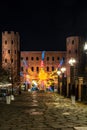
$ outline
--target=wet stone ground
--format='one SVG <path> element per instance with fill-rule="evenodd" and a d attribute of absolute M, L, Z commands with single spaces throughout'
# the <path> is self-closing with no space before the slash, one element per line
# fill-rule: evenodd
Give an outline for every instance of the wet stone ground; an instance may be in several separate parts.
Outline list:
<path fill-rule="evenodd" d="M 39 93 L 33 92 L 22 92 L 22 94 L 21 95 L 17 95 L 15 96 L 15 100 L 10 103 L 11 104 L 6 104 L 6 100 L 0 100 L 0 130 L 87 130 L 87 105 L 85 104 L 76 102 L 74 105 L 72 104 L 71 99 L 65 98 L 64 97 L 57 94 L 58 93 L 53 93 L 47 92 L 43 93 L 37 92 Z"/>

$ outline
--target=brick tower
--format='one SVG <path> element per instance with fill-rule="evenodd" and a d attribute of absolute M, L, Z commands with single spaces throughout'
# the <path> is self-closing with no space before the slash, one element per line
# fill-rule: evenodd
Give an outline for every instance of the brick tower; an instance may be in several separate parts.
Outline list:
<path fill-rule="evenodd" d="M 9 72 L 9 78 L 11 81 L 14 87 L 15 86 L 18 84 L 19 84 L 20 80 L 20 37 L 18 32 L 12 32 L 14 31 L 9 32 L 5 31 L 6 32 L 2 32 L 2 68 L 3 68 Z"/>
<path fill-rule="evenodd" d="M 66 54 L 67 58 L 67 63 L 66 61 L 68 71 L 67 72 L 67 76 L 70 76 L 70 68 L 69 61 L 71 57 L 75 59 L 76 61 L 75 67 L 76 65 L 77 68 L 78 65 L 79 49 L 79 47 L 80 37 L 76 36 L 71 36 L 67 38 L 66 41 L 66 50 L 67 50 Z M 76 72 L 76 71 L 75 70 L 75 72 Z M 76 68 L 75 68 L 75 69 L 76 69 Z"/>
<path fill-rule="evenodd" d="M 67 59 L 66 57 L 67 61 L 66 59 L 67 74 L 67 96 L 70 96 L 70 94 L 73 90 L 70 89 L 75 87 L 71 87 L 74 86 L 72 85 L 77 86 L 78 82 L 78 71 L 79 59 L 78 61 L 79 57 L 79 47 L 80 37 L 78 36 L 71 36 L 67 38 L 66 41 L 66 55 Z M 73 65 L 75 66 L 70 65 L 69 63 L 70 59 L 73 59 L 77 62 Z M 69 85 L 72 84 L 71 86 Z"/>

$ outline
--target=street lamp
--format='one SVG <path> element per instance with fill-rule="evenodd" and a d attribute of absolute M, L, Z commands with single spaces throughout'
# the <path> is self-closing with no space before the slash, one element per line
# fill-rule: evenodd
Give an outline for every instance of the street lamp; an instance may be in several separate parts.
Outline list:
<path fill-rule="evenodd" d="M 79 99 L 86 102 L 84 103 L 87 103 L 87 41 L 86 41 L 83 47 L 84 53 L 83 62 L 84 60 L 83 64 L 84 62 L 83 67 L 83 77 L 79 78 L 79 82 L 80 80 L 79 85 L 80 90 L 79 95 Z"/>
<path fill-rule="evenodd" d="M 9 76 L 9 78 L 11 82 L 12 87 L 11 96 L 11 100 L 14 100 L 13 88 L 13 79 L 12 74 L 10 78 Z"/>
<path fill-rule="evenodd" d="M 13 81 L 12 77 L 9 77 L 9 78 L 11 82 L 12 88 L 11 99 L 12 100 L 14 100 L 13 88 Z"/>
<path fill-rule="evenodd" d="M 65 89 L 66 85 L 65 82 L 65 78 L 64 74 L 66 70 L 66 68 L 64 67 L 61 68 L 62 76 L 62 94 L 65 95 Z"/>
<path fill-rule="evenodd" d="M 84 51 L 87 55 L 87 42 L 86 41 L 84 47 Z"/>
<path fill-rule="evenodd" d="M 70 79 L 71 91 L 72 104 L 76 103 L 75 102 L 75 85 L 74 72 L 74 65 L 76 62 L 77 61 L 73 58 L 72 57 L 69 61 L 70 67 Z"/>
<path fill-rule="evenodd" d="M 86 41 L 84 46 L 85 58 L 85 72 L 84 70 L 85 74 L 84 81 L 86 85 L 87 83 L 87 43 Z"/>
<path fill-rule="evenodd" d="M 60 76 L 61 72 L 58 68 L 57 75 L 58 73 L 58 90 L 57 90 L 60 95 Z"/>

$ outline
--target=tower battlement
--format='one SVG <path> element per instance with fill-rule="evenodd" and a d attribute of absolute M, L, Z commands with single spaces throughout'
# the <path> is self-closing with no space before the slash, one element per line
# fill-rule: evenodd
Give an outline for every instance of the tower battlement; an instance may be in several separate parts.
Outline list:
<path fill-rule="evenodd" d="M 6 31 L 2 32 L 2 35 L 19 35 L 19 33 L 15 31 Z"/>

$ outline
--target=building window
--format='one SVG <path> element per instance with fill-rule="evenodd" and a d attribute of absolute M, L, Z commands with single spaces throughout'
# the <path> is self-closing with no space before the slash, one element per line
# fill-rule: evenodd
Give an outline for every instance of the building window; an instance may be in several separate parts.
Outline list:
<path fill-rule="evenodd" d="M 54 57 L 52 57 L 52 61 L 54 61 Z"/>
<path fill-rule="evenodd" d="M 26 60 L 28 60 L 28 57 L 26 57 Z"/>
<path fill-rule="evenodd" d="M 49 71 L 49 67 L 47 67 L 47 71 Z"/>
<path fill-rule="evenodd" d="M 13 63 L 13 59 L 11 59 L 11 63 Z"/>
<path fill-rule="evenodd" d="M 65 61 L 65 57 L 63 57 L 63 61 Z"/>
<path fill-rule="evenodd" d="M 36 60 L 39 60 L 39 57 L 36 57 Z"/>
<path fill-rule="evenodd" d="M 16 51 L 15 49 L 15 53 L 16 55 Z"/>
<path fill-rule="evenodd" d="M 7 59 L 5 59 L 5 63 L 7 63 Z"/>
<path fill-rule="evenodd" d="M 57 60 L 60 60 L 60 57 L 57 57 Z"/>
<path fill-rule="evenodd" d="M 23 60 L 23 57 L 21 57 L 21 60 Z"/>
<path fill-rule="evenodd" d="M 31 60 L 34 60 L 34 57 L 31 57 Z"/>
<path fill-rule="evenodd" d="M 72 44 L 74 44 L 74 40 L 72 40 Z"/>
<path fill-rule="evenodd" d="M 34 71 L 34 67 L 31 67 L 31 71 Z"/>
<path fill-rule="evenodd" d="M 75 51 L 76 55 L 77 53 L 77 48 Z"/>
<path fill-rule="evenodd" d="M 7 44 L 7 40 L 5 40 L 5 44 Z"/>
<path fill-rule="evenodd" d="M 52 65 L 52 71 L 54 71 L 54 67 Z"/>
<path fill-rule="evenodd" d="M 11 44 L 13 44 L 13 40 L 11 40 Z"/>
<path fill-rule="evenodd" d="M 10 50 L 8 50 L 9 55 L 10 54 Z"/>
<path fill-rule="evenodd" d="M 47 61 L 49 61 L 49 57 L 47 57 Z"/>
<path fill-rule="evenodd" d="M 39 71 L 39 67 L 36 67 L 36 71 L 38 72 Z"/>

